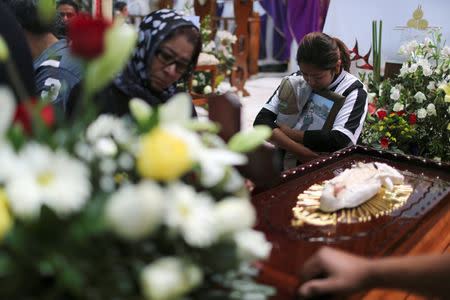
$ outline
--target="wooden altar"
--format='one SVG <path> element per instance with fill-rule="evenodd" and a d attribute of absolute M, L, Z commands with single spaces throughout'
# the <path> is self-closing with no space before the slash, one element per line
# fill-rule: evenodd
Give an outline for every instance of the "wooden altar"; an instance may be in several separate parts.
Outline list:
<path fill-rule="evenodd" d="M 420 158 L 375 150 L 359 146 L 355 146 L 335 153 L 327 157 L 323 157 L 285 172 L 279 177 L 277 186 L 254 196 L 252 201 L 257 210 L 258 222 L 256 229 L 263 231 L 273 244 L 273 249 L 269 259 L 259 264 L 261 271 L 259 281 L 278 287 L 278 294 L 271 299 L 295 299 L 295 291 L 301 282 L 298 277 L 299 271 L 306 260 L 322 246 L 326 245 L 368 257 L 378 257 L 394 255 L 415 255 L 427 253 L 441 253 L 450 251 L 450 165 Z M 385 215 L 367 222 L 338 223 L 337 225 L 317 226 L 305 224 L 301 227 L 291 227 L 292 209 L 296 203 L 298 194 L 313 184 L 333 177 L 358 161 L 368 162 L 375 161 L 386 162 L 401 171 L 406 181 L 414 187 L 413 192 L 404 206 Z M 387 290 L 372 290 L 345 297 L 331 297 L 335 299 L 424 299 L 406 292 Z"/>

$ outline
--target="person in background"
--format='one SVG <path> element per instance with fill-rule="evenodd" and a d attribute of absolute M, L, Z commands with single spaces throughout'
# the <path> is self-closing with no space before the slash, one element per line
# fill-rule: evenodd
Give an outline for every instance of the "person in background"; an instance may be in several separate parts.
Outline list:
<path fill-rule="evenodd" d="M 16 70 L 22 86 L 20 87 L 16 86 L 12 83 L 6 67 L 4 63 L 0 63 L 0 86 L 5 85 L 11 87 L 15 95 L 16 101 L 25 101 L 34 96 L 36 91 L 34 74 L 33 69 L 33 62 L 28 44 L 23 31 L 20 25 L 4 3 L 0 1 L 0 35 L 5 41 L 9 49 L 9 54 Z"/>
<path fill-rule="evenodd" d="M 114 15 L 115 17 L 121 15 L 126 20 L 128 19 L 129 15 L 127 4 L 126 2 L 119 1 L 114 3 Z"/>
<path fill-rule="evenodd" d="M 72 18 L 79 14 L 79 8 L 77 4 L 72 0 L 61 0 L 57 2 L 57 9 L 59 14 L 66 23 Z"/>
<path fill-rule="evenodd" d="M 137 45 L 131 58 L 122 73 L 118 75 L 112 83 L 98 94 L 96 98 L 101 108 L 99 113 L 108 113 L 119 115 L 129 114 L 129 108 L 128 104 L 131 99 L 136 97 L 142 99 L 152 106 L 164 103 L 177 92 L 185 90 L 176 86 L 180 83 L 187 83 L 191 73 L 195 68 L 202 45 L 199 29 L 187 18 L 171 10 L 163 9 L 151 13 L 144 18 L 140 25 Z"/>
<path fill-rule="evenodd" d="M 300 42 L 297 53 L 297 61 L 300 67 L 300 71 L 286 77 L 291 88 L 288 99 L 280 99 L 280 86 L 258 114 L 253 125 L 263 124 L 272 127 L 272 135 L 269 141 L 277 147 L 287 152 L 294 160 L 293 164 L 285 164 L 285 168 L 294 167 L 298 164 L 306 162 L 319 156 L 318 152 L 332 152 L 351 145 L 356 144 L 364 123 L 368 105 L 367 100 L 367 93 L 362 82 L 349 73 L 350 59 L 346 46 L 339 39 L 333 38 L 321 32 L 314 32 L 306 35 Z M 332 92 L 340 97 L 345 96 L 345 100 L 335 119 L 331 130 L 300 130 L 301 123 L 299 119 L 303 109 L 307 107 L 313 91 L 324 91 L 328 93 Z"/>
<path fill-rule="evenodd" d="M 56 21 L 48 25 L 42 23 L 38 14 L 35 0 L 5 0 L 4 2 L 10 9 L 23 29 L 34 61 L 34 66 L 37 95 L 43 98 L 48 98 L 54 105 L 58 109 L 65 111 L 69 99 L 73 99 L 78 97 L 75 87 L 80 82 L 82 74 L 81 69 L 77 61 L 71 55 L 67 40 L 63 39 L 59 40 L 52 31 L 58 19 L 58 15 Z"/>
<path fill-rule="evenodd" d="M 438 297 L 442 299 L 448 299 L 450 292 L 450 254 L 431 254 L 419 256 L 399 257 L 391 257 L 376 259 L 368 259 L 331 248 L 323 247 L 305 263 L 301 272 L 301 276 L 304 282 L 299 288 L 298 293 L 303 298 L 317 297 L 323 295 L 346 294 L 376 288 L 399 289 L 421 294 L 428 297 Z"/>

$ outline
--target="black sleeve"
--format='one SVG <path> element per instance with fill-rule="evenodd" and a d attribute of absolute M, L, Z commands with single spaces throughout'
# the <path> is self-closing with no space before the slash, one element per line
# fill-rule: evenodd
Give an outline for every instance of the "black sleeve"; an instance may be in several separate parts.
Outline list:
<path fill-rule="evenodd" d="M 271 127 L 272 130 L 279 127 L 275 122 L 277 115 L 271 111 L 263 107 L 256 117 L 254 122 L 253 125 L 253 126 L 258 125 L 266 125 L 270 127 Z"/>
<path fill-rule="evenodd" d="M 303 145 L 309 148 L 314 151 L 327 152 L 333 152 L 339 150 L 348 146 L 351 142 L 349 138 L 343 133 L 339 131 L 335 130 L 331 131 L 315 130 L 305 131 L 303 139 Z"/>

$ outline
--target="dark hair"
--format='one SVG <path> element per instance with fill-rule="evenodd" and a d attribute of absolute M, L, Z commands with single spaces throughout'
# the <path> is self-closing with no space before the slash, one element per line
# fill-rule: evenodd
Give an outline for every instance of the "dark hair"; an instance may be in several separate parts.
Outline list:
<path fill-rule="evenodd" d="M 68 5 L 73 7 L 78 14 L 79 10 L 79 7 L 75 1 L 71 0 L 61 0 L 57 2 L 57 8 L 58 8 L 62 5 Z"/>
<path fill-rule="evenodd" d="M 115 2 L 114 6 L 114 10 L 122 11 L 123 10 L 126 5 L 127 7 L 127 3 L 122 1 L 117 1 L 119 2 Z"/>
<path fill-rule="evenodd" d="M 5 0 L 3 1 L 15 16 L 17 20 L 23 29 L 33 34 L 37 34 L 54 33 L 57 29 L 61 21 L 59 20 L 60 16 L 55 16 L 55 19 L 51 22 L 47 24 L 40 19 L 37 9 L 37 5 L 36 0 Z"/>
<path fill-rule="evenodd" d="M 198 57 L 201 51 L 202 47 L 202 39 L 199 31 L 196 27 L 192 26 L 183 26 L 176 29 L 169 34 L 165 40 L 169 40 L 177 36 L 184 36 L 188 42 L 192 44 L 194 47 L 194 52 L 191 63 L 190 64 L 190 68 L 188 72 L 186 73 L 191 73 L 195 68 L 197 63 Z"/>
<path fill-rule="evenodd" d="M 341 68 L 347 71 L 350 69 L 350 58 L 348 50 L 344 43 L 339 39 L 330 37 L 329 35 L 319 32 L 313 32 L 304 36 L 300 42 L 297 53 L 297 64 L 306 63 L 312 64 L 323 70 L 334 69 L 339 59 L 341 60 Z"/>

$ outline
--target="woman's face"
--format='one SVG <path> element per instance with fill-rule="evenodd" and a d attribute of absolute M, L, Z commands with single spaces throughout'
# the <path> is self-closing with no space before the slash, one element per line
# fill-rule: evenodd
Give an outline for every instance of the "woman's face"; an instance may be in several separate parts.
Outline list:
<path fill-rule="evenodd" d="M 194 47 L 183 35 L 179 35 L 162 42 L 156 51 L 150 64 L 150 84 L 152 89 L 158 91 L 164 90 L 170 86 L 180 78 L 184 74 L 188 71 L 194 52 Z"/>
<path fill-rule="evenodd" d="M 301 63 L 300 68 L 303 76 L 306 82 L 315 90 L 322 90 L 327 88 L 333 81 L 335 74 L 339 73 L 340 67 L 340 59 L 337 64 L 335 69 L 331 70 L 323 70 L 312 64 L 306 63 Z"/>

